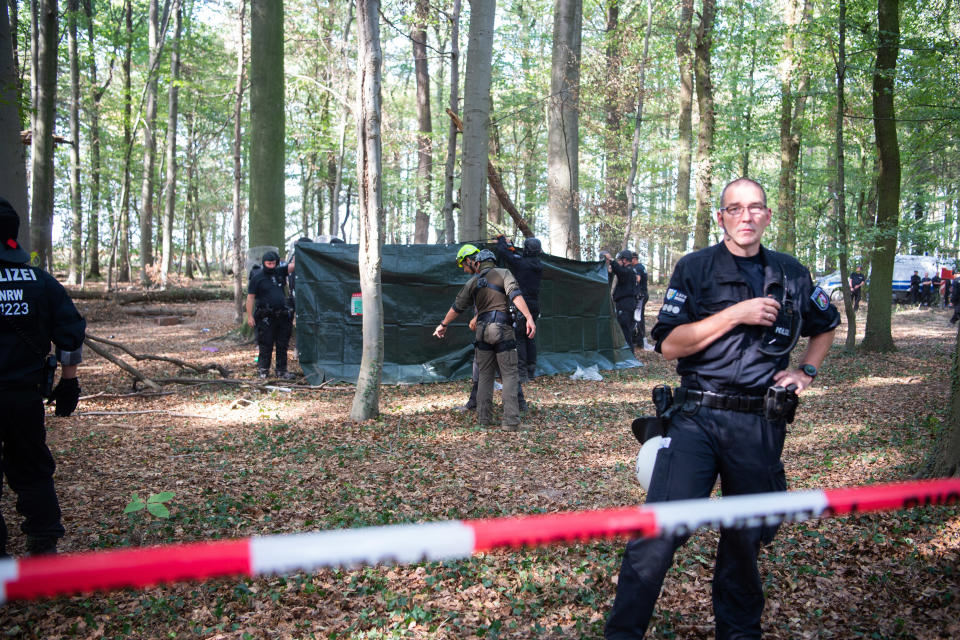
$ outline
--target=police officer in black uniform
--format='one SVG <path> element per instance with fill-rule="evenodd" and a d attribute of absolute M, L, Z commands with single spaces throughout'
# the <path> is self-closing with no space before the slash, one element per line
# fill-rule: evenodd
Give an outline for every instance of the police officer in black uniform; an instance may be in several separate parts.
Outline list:
<path fill-rule="evenodd" d="M 854 311 L 858 311 L 862 295 L 862 288 L 865 282 L 865 278 L 861 272 L 861 268 L 858 264 L 854 272 L 849 277 L 849 284 L 852 296 Z"/>
<path fill-rule="evenodd" d="M 930 306 L 931 300 L 932 280 L 928 272 L 925 273 L 920 283 L 920 300 L 921 306 Z"/>
<path fill-rule="evenodd" d="M 16 508 L 23 518 L 22 531 L 27 535 L 27 551 L 32 555 L 56 552 L 57 542 L 64 535 L 59 504 L 53 481 L 55 462 L 46 443 L 43 397 L 48 397 L 54 402 L 56 416 L 69 416 L 76 408 L 80 394 L 77 371 L 85 335 L 85 322 L 62 286 L 45 271 L 28 265 L 29 257 L 17 242 L 19 218 L 12 206 L 0 197 L 0 397 L 3 403 L 3 417 L 0 421 L 0 468 L 10 487 L 17 495 Z M 0 556 L 6 556 L 7 528 L 0 514 Z M 59 383 L 53 388 L 52 381 L 58 360 L 63 367 Z M 49 355 L 51 341 L 56 347 L 56 358 Z"/>
<path fill-rule="evenodd" d="M 636 308 L 634 316 L 634 341 L 637 346 L 642 348 L 645 341 L 645 306 L 649 298 L 648 287 L 648 278 L 644 267 L 639 261 L 639 256 L 636 252 L 632 252 L 631 266 L 637 275 Z"/>
<path fill-rule="evenodd" d="M 685 256 L 677 264 L 651 337 L 666 359 L 677 359 L 681 384 L 667 413 L 667 431 L 654 465 L 647 502 L 708 498 L 719 473 L 723 496 L 786 490 L 781 454 L 786 431 L 785 416 L 762 413 L 767 389 L 779 395 L 792 385 L 798 394 L 810 385 L 831 345 L 839 316 L 823 289 L 814 288 L 809 271 L 793 257 L 761 247 L 761 237 L 771 218 L 763 188 L 752 180 L 740 178 L 723 189 L 717 220 L 724 232 L 723 242 Z M 762 545 L 772 540 L 776 527 L 721 528 L 712 588 L 717 639 L 760 638 L 764 597 L 756 558 Z M 633 540 L 627 545 L 620 572 L 616 598 L 605 629 L 607 639 L 643 638 L 675 550 L 689 538 L 686 533 L 665 531 L 663 537 Z M 799 335 L 811 337 L 798 369 L 789 369 L 789 353 Z"/>
<path fill-rule="evenodd" d="M 248 283 L 247 308 L 248 324 L 254 328 L 259 349 L 258 362 L 258 377 L 264 379 L 268 377 L 272 353 L 276 345 L 276 377 L 283 379 L 291 379 L 295 376 L 287 371 L 287 352 L 292 331 L 293 310 L 289 304 L 290 298 L 287 288 L 287 278 L 294 272 L 294 263 L 281 263 L 276 251 L 267 251 L 262 258 L 262 268 L 253 272 Z"/>
<path fill-rule="evenodd" d="M 542 247 L 540 240 L 534 237 L 525 238 L 520 255 L 515 248 L 503 235 L 498 235 L 496 247 L 497 252 L 515 277 L 535 323 L 539 319 L 540 313 L 539 297 L 543 268 L 540 258 Z M 537 354 L 535 337 L 527 337 L 524 325 L 525 320 L 522 314 L 515 314 L 517 323 L 517 346 L 519 362 L 519 374 L 521 383 L 534 378 Z"/>
<path fill-rule="evenodd" d="M 609 279 L 611 283 L 616 275 L 616 284 L 613 290 L 612 295 L 615 305 L 618 322 L 622 330 L 627 346 L 632 349 L 634 345 L 633 335 L 634 313 L 636 308 L 637 282 L 637 275 L 631 267 L 632 252 L 628 250 L 622 250 L 617 255 L 615 260 L 611 260 L 608 253 L 604 253 Z"/>
<path fill-rule="evenodd" d="M 909 299 L 911 304 L 918 304 L 920 301 L 920 291 L 921 279 L 916 269 L 910 279 L 909 294 Z"/>

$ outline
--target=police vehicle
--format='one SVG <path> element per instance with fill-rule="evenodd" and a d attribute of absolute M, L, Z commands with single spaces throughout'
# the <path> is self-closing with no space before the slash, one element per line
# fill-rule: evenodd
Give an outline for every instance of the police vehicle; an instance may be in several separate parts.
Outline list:
<path fill-rule="evenodd" d="M 892 283 L 893 302 L 904 303 L 909 300 L 910 279 L 916 270 L 921 277 L 927 272 L 931 277 L 938 274 L 942 277 L 951 277 L 955 269 L 955 260 L 925 255 L 896 255 Z M 839 270 L 821 277 L 817 283 L 830 297 L 836 304 L 842 301 L 841 279 Z M 853 265 L 849 266 L 852 274 Z M 866 284 L 869 286 L 869 278 Z"/>

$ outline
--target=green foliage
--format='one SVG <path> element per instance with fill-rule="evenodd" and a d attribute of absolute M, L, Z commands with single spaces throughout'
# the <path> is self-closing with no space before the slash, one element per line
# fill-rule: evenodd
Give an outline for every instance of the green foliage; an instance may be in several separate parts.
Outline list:
<path fill-rule="evenodd" d="M 134 492 L 131 497 L 130 501 L 123 510 L 123 514 L 132 514 L 146 509 L 148 513 L 157 518 L 166 519 L 170 517 L 170 513 L 166 503 L 173 499 L 175 495 L 173 492 L 165 491 L 164 492 L 151 494 L 145 501 L 140 498 L 138 493 Z"/>

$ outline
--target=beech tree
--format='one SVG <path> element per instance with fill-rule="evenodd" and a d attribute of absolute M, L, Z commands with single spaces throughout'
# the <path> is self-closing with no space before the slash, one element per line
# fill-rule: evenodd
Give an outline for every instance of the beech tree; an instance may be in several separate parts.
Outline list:
<path fill-rule="evenodd" d="M 385 217 L 382 199 L 381 154 L 381 71 L 382 57 L 379 27 L 379 0 L 357 0 L 358 42 L 357 97 L 357 134 L 358 200 L 360 228 L 359 266 L 363 313 L 362 318 L 363 341 L 361 361 L 350 417 L 359 422 L 379 416 L 379 398 L 384 352 L 383 319 L 383 304 L 381 282 L 381 251 L 384 238 Z"/>
<path fill-rule="evenodd" d="M 32 181 L 31 192 L 32 198 L 29 224 L 32 251 L 37 254 L 37 265 L 51 271 L 53 263 L 52 249 L 54 161 L 54 134 L 58 60 L 57 49 L 59 22 L 57 0 L 38 0 L 35 21 L 36 62 L 34 75 L 35 114 L 33 118 L 31 151 L 32 155 L 31 171 Z"/>
<path fill-rule="evenodd" d="M 415 25 L 411 33 L 416 79 L 416 106 L 419 134 L 417 139 L 418 157 L 416 188 L 416 213 L 414 235 L 414 243 L 427 243 L 430 219 L 428 210 L 431 200 L 431 186 L 433 161 L 432 154 L 432 127 L 430 101 L 430 80 L 426 45 L 427 37 L 425 26 L 429 8 L 427 0 L 416 0 L 415 13 Z"/>
<path fill-rule="evenodd" d="M 582 10 L 581 0 L 555 0 L 554 11 L 553 43 L 549 117 L 547 189 L 550 232 L 550 245 L 552 253 L 572 259 L 580 259 L 579 208 L 579 111 Z"/>
<path fill-rule="evenodd" d="M 21 219 L 20 244 L 29 247 L 29 210 L 27 204 L 27 184 L 24 146 L 20 136 L 19 93 L 17 67 L 14 56 L 14 41 L 6 2 L 0 2 L 0 196 L 6 199 L 18 213 Z"/>

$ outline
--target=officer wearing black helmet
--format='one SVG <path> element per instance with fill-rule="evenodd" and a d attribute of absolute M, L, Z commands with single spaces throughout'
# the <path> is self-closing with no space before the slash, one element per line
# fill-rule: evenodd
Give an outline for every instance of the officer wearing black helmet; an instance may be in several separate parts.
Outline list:
<path fill-rule="evenodd" d="M 609 254 L 605 252 L 601 255 L 605 258 L 610 282 L 616 277 L 616 284 L 613 290 L 612 295 L 615 305 L 618 322 L 622 330 L 627 346 L 633 350 L 634 344 L 634 312 L 636 308 L 636 302 L 638 279 L 636 274 L 631 265 L 633 253 L 625 249 L 618 253 L 615 260 L 611 260 Z"/>
<path fill-rule="evenodd" d="M 17 495 L 17 510 L 23 517 L 22 531 L 27 535 L 27 551 L 32 555 L 56 552 L 57 542 L 64 535 L 59 504 L 53 481 L 55 463 L 45 440 L 43 397 L 55 402 L 56 416 L 69 416 L 76 408 L 80 394 L 77 371 L 85 335 L 85 322 L 62 286 L 45 271 L 28 265 L 29 257 L 17 242 L 20 219 L 10 203 L 0 197 L 0 397 L 3 403 L 4 418 L 0 421 L 0 468 L 10 487 Z M 6 556 L 7 528 L 0 514 L 0 556 Z M 59 383 L 54 388 L 52 382 L 58 361 L 63 366 Z M 51 341 L 56 347 L 56 357 L 49 356 Z"/>
<path fill-rule="evenodd" d="M 246 306 L 248 324 L 254 328 L 259 349 L 258 362 L 258 377 L 264 379 L 268 377 L 273 350 L 276 348 L 276 377 L 283 379 L 291 379 L 295 377 L 287 370 L 287 352 L 292 332 L 293 310 L 289 304 L 288 279 L 294 272 L 294 262 L 281 263 L 277 252 L 271 250 L 263 254 L 262 261 L 262 268 L 256 270 L 250 276 Z"/>
<path fill-rule="evenodd" d="M 479 371 L 478 394 L 478 418 L 481 425 L 488 425 L 492 420 L 492 403 L 494 371 L 499 367 L 503 386 L 502 394 L 503 406 L 502 428 L 506 431 L 517 431 L 521 429 L 518 401 L 518 380 L 516 341 L 509 310 L 511 302 L 525 316 L 527 337 L 535 336 L 536 325 L 515 278 L 508 270 L 495 268 L 496 255 L 491 251 L 466 244 L 458 251 L 457 264 L 472 276 L 459 292 L 453 304 L 433 333 L 436 338 L 444 339 L 449 324 L 468 308 L 475 307 L 477 311 L 475 354 Z"/>
<path fill-rule="evenodd" d="M 543 269 L 540 257 L 542 249 L 540 239 L 533 237 L 525 238 L 522 251 L 519 255 L 515 247 L 502 235 L 498 235 L 496 249 L 516 279 L 535 323 L 539 319 L 540 313 L 539 295 Z M 537 353 L 535 338 L 526 336 L 522 315 L 518 314 L 517 321 L 517 346 L 519 362 L 519 374 L 521 383 L 535 377 Z"/>
<path fill-rule="evenodd" d="M 676 266 L 651 336 L 665 359 L 676 359 L 682 386 L 674 390 L 672 402 L 657 402 L 659 425 L 666 428 L 650 478 L 647 502 L 708 498 L 719 474 L 723 496 L 784 491 L 786 482 L 781 456 L 795 395 L 811 385 L 831 345 L 840 317 L 826 293 L 812 282 L 809 271 L 793 257 L 761 247 L 761 238 L 772 217 L 762 186 L 744 177 L 725 186 L 716 220 L 724 233 L 723 242 L 683 257 Z M 761 638 L 761 616 L 764 604 L 763 587 L 757 564 L 759 549 L 774 538 L 776 526 L 721 527 L 712 590 L 717 639 Z M 608 639 L 643 638 L 676 549 L 687 541 L 689 532 L 667 529 L 662 537 L 633 540 L 627 545 L 620 570 L 616 598 L 604 631 Z M 797 370 L 790 368 L 790 353 L 800 335 L 810 338 Z"/>
<path fill-rule="evenodd" d="M 645 328 L 645 306 L 649 298 L 648 289 L 648 278 L 644 267 L 639 261 L 639 256 L 636 252 L 632 252 L 631 257 L 631 266 L 637 276 L 636 303 L 636 307 L 634 315 L 634 328 L 633 332 L 634 342 L 638 347 L 643 347 L 646 333 Z"/>

